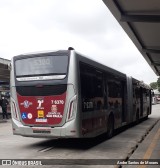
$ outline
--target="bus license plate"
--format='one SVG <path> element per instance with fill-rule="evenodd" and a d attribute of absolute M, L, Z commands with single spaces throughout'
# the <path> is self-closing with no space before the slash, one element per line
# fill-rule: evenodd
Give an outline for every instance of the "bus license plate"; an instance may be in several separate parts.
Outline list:
<path fill-rule="evenodd" d="M 45 129 L 35 128 L 31 128 L 33 129 L 33 133 L 39 133 L 50 134 L 51 132 L 51 130 L 49 129 Z"/>

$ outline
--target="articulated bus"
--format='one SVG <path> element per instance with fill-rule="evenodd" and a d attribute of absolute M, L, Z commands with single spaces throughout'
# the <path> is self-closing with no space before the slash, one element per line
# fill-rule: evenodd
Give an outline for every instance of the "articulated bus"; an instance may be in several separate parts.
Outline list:
<path fill-rule="evenodd" d="M 97 136 L 104 133 L 110 138 L 113 134 L 114 130 L 131 123 L 136 122 L 143 118 L 147 118 L 150 113 L 151 115 L 151 88 L 144 83 L 115 70 L 90 59 L 76 52 L 72 47 L 67 50 L 61 50 L 52 52 L 25 54 L 13 57 L 11 63 L 11 108 L 12 120 L 13 134 L 29 137 L 68 138 L 88 138 Z"/>

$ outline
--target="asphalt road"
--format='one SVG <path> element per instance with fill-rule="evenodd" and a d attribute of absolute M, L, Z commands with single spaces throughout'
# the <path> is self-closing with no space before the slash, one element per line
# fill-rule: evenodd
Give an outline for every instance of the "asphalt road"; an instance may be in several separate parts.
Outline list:
<path fill-rule="evenodd" d="M 144 155 L 152 140 L 151 139 L 155 136 L 159 122 L 158 121 L 160 118 L 160 105 L 153 105 L 153 110 L 152 115 L 150 115 L 148 119 L 138 124 L 122 130 L 116 134 L 113 138 L 108 140 L 103 136 L 95 138 L 89 139 L 64 139 L 62 140 L 58 139 L 30 138 L 18 136 L 12 134 L 11 120 L 4 123 L 0 123 L 0 159 L 35 159 L 52 159 L 43 161 L 50 161 L 54 164 L 57 159 L 63 159 L 59 161 L 59 165 L 48 165 L 42 167 L 57 167 L 61 168 L 76 167 L 80 168 L 82 167 L 89 168 L 94 167 L 99 168 L 106 167 L 108 168 L 113 167 L 117 167 L 119 166 L 105 165 L 95 165 L 98 163 L 103 163 L 104 159 L 110 159 L 111 163 L 115 159 L 121 159 L 126 160 L 131 159 L 143 159 Z M 81 161 L 92 165 L 75 165 Z M 156 158 L 156 154 L 152 150 L 152 158 Z M 70 164 L 70 160 L 73 165 L 60 165 L 62 163 Z M 141 147 L 146 140 L 149 143 L 142 147 Z M 150 140 L 146 139 L 150 136 Z M 29 166 L 32 167 L 39 167 L 37 166 Z M 142 148 L 144 152 L 139 149 Z M 72 161 L 76 158 L 75 162 Z M 6 166 L 4 167 L 11 167 L 11 166 Z M 18 166 L 12 166 L 13 168 Z M 26 165 L 22 167 L 27 167 Z"/>

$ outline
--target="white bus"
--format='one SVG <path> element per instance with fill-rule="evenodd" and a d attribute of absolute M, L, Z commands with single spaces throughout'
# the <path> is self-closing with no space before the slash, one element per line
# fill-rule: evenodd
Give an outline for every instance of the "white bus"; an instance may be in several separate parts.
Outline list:
<path fill-rule="evenodd" d="M 31 137 L 81 138 L 94 137 L 107 132 L 108 137 L 112 137 L 114 130 L 123 126 L 137 121 L 142 118 L 147 118 L 150 113 L 151 115 L 151 91 L 150 87 L 135 79 L 128 77 L 124 74 L 92 60 L 76 52 L 72 47 L 67 50 L 63 50 L 51 52 L 25 54 L 13 57 L 11 64 L 11 110 L 12 118 L 13 134 Z"/>

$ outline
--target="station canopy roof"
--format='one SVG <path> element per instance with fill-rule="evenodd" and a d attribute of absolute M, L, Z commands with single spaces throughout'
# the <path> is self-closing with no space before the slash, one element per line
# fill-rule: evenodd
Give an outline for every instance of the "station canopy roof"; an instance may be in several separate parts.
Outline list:
<path fill-rule="evenodd" d="M 10 80 L 10 70 L 8 69 L 8 65 L 10 62 L 11 61 L 6 59 L 0 58 L 0 85 L 5 82 L 9 82 Z"/>
<path fill-rule="evenodd" d="M 136 46 L 155 73 L 159 76 L 160 76 L 160 0 L 103 0 L 106 5 L 117 20 L 125 31 Z"/>

